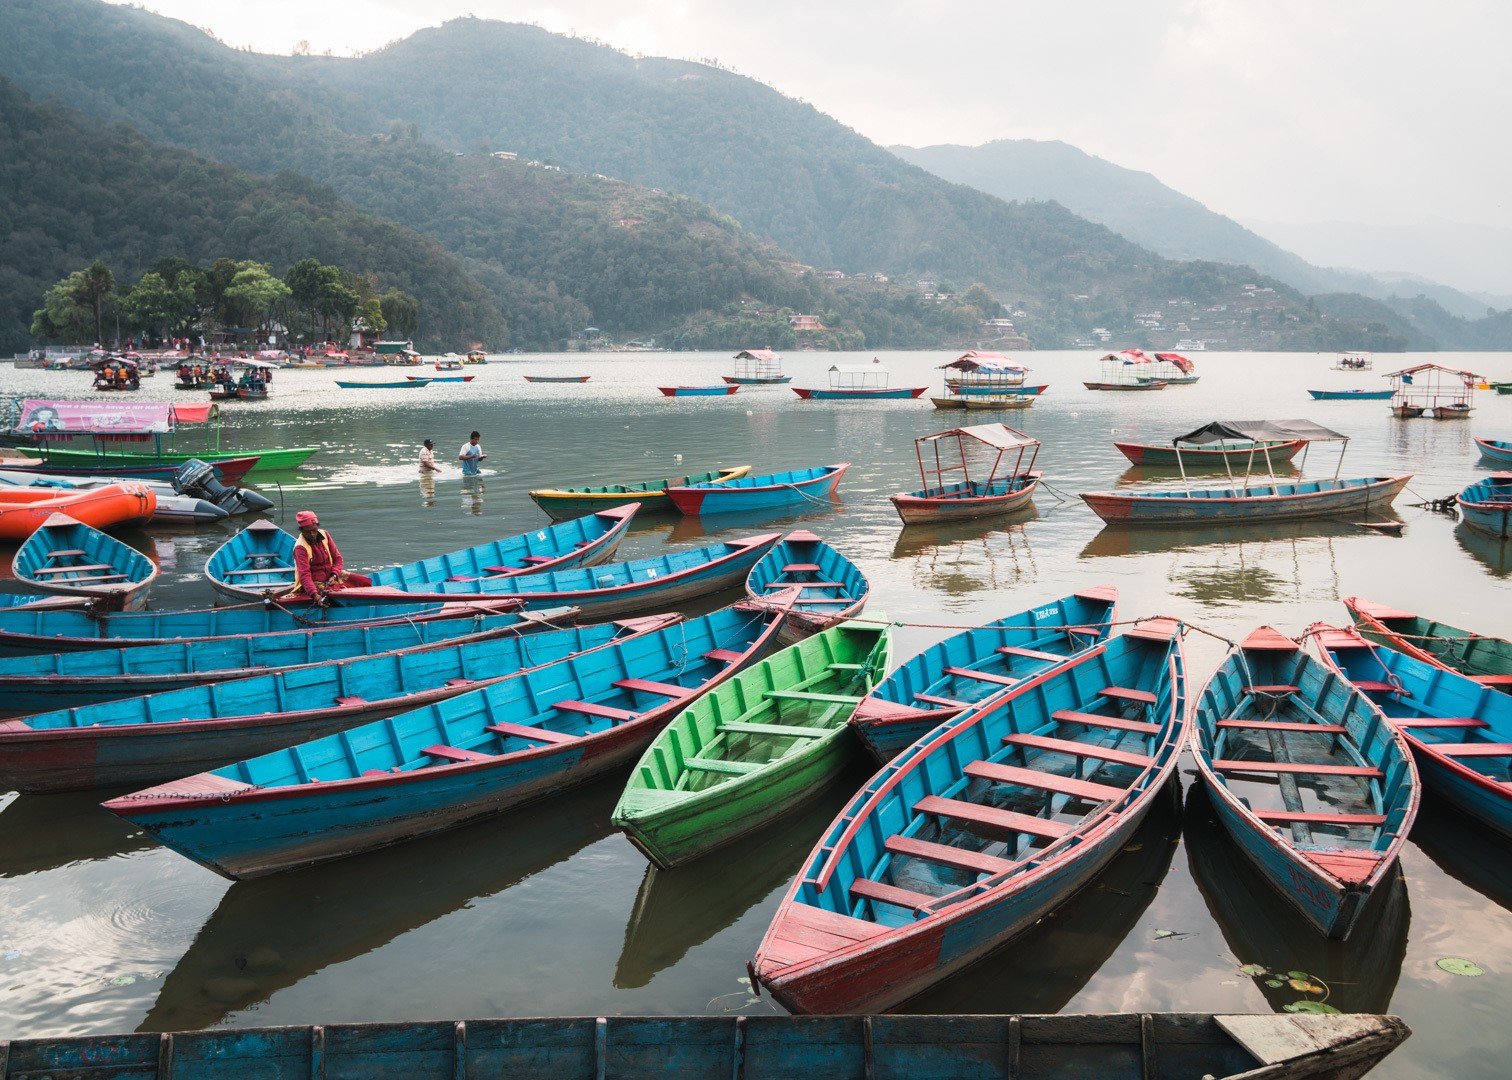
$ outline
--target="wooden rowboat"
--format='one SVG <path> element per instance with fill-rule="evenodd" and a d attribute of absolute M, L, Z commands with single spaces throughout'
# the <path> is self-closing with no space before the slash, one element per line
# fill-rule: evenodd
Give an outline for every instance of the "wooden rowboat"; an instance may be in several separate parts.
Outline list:
<path fill-rule="evenodd" d="M 147 589 L 158 576 L 158 566 L 139 551 L 62 513 L 54 513 L 26 540 L 13 557 L 12 572 L 19 581 L 44 592 L 93 600 L 103 609 L 117 611 L 142 607 Z"/>
<path fill-rule="evenodd" d="M 1457 496 L 1456 503 L 1462 520 L 1467 527 L 1503 540 L 1512 538 L 1512 473 L 1494 473 L 1482 481 L 1469 485 Z"/>
<path fill-rule="evenodd" d="M 729 396 L 735 394 L 741 388 L 739 383 L 728 382 L 724 385 L 708 386 L 685 386 L 657 387 L 661 394 L 667 397 L 722 396 Z"/>
<path fill-rule="evenodd" d="M 1504 836 L 1512 838 L 1512 696 L 1397 651 L 1368 642 L 1355 631 L 1315 626 L 1308 630 L 1322 659 L 1367 696 L 1374 706 L 1400 730 L 1412 750 L 1427 789 Z"/>
<path fill-rule="evenodd" d="M 1395 476 L 1284 482 L 1268 480 L 1244 486 L 1186 490 L 1138 490 L 1130 492 L 1086 492 L 1080 496 L 1098 516 L 1111 524 L 1140 525 L 1189 524 L 1242 521 L 1277 521 L 1362 513 L 1387 509 L 1413 476 L 1406 474 Z"/>
<path fill-rule="evenodd" d="M 682 711 L 646 750 L 633 772 L 611 820 L 655 865 L 667 869 L 686 863 L 761 829 L 801 807 L 844 770 L 859 748 L 845 726 L 851 711 L 891 666 L 890 633 L 886 624 L 845 621 L 761 661 Z"/>
<path fill-rule="evenodd" d="M 665 493 L 668 487 L 727 483 L 750 472 L 749 465 L 678 477 L 602 486 L 530 491 L 530 497 L 554 520 L 564 520 L 635 502 L 640 502 L 642 516 L 659 512 L 676 511 Z"/>
<path fill-rule="evenodd" d="M 1306 392 L 1315 400 L 1390 400 L 1395 392 L 1391 389 L 1379 390 L 1349 389 L 1345 390 L 1322 390 L 1310 389 Z"/>
<path fill-rule="evenodd" d="M 863 573 L 847 558 L 812 532 L 800 530 L 791 533 L 751 569 L 746 581 L 746 593 L 753 603 L 783 606 L 789 613 L 780 635 L 781 640 L 789 644 L 858 615 L 865 606 L 869 593 L 869 584 Z M 796 587 L 801 591 L 796 600 L 787 594 Z"/>
<path fill-rule="evenodd" d="M 746 666 L 773 640 L 782 615 L 735 606 L 526 672 L 514 678 L 381 721 L 109 801 L 104 806 L 152 834 L 159 842 L 231 878 L 248 878 L 368 851 L 453 827 L 547 797 L 635 759 L 672 715 Z"/>
<path fill-rule="evenodd" d="M 789 1010 L 806 1013 L 846 1013 L 894 1007 L 969 965 L 1029 927 L 1082 887 L 1123 847 L 1176 767 L 1188 731 L 1179 625 L 1172 620 L 1153 620 L 947 722 L 887 766 L 860 792 L 822 838 L 790 889 L 756 953 L 752 974 Z"/>
<path fill-rule="evenodd" d="M 1438 667 L 1457 672 L 1483 685 L 1512 693 L 1512 641 L 1477 634 L 1357 597 L 1346 597 L 1343 602 L 1357 622 L 1356 629 L 1364 638 Z"/>
<path fill-rule="evenodd" d="M 1363 695 L 1343 684 L 1331 669 L 1306 654 L 1296 642 L 1264 626 L 1235 647 L 1209 681 L 1197 703 L 1192 743 L 1201 777 L 1221 822 L 1246 856 L 1322 935 L 1337 940 L 1347 939 L 1371 895 L 1393 872 L 1418 808 L 1418 779 L 1407 745 Z"/>
<path fill-rule="evenodd" d="M 1304 438 L 1281 442 L 1253 442 L 1210 445 L 1177 446 L 1173 444 L 1154 444 L 1114 442 L 1114 446 L 1136 466 L 1182 468 L 1189 472 L 1241 468 L 1256 464 L 1264 464 L 1268 458 L 1272 465 L 1289 463 L 1307 443 Z"/>
<path fill-rule="evenodd" d="M 428 377 L 408 377 L 399 381 L 351 381 L 335 380 L 336 385 L 343 389 L 386 389 L 423 388 L 434 380 Z"/>
<path fill-rule="evenodd" d="M 823 400 L 872 400 L 895 399 L 915 399 L 927 392 L 928 387 L 909 387 L 861 389 L 811 388 L 801 388 L 793 387 L 794 392 L 802 399 Z"/>
<path fill-rule="evenodd" d="M 529 633 L 549 624 L 544 621 L 520 620 L 510 633 L 418 650 L 403 649 L 209 685 L 201 685 L 0 721 L 0 778 L 17 790 L 31 792 L 146 783 L 187 775 L 471 692 L 551 662 L 579 655 L 673 624 L 679 617 L 664 615 L 629 622 Z"/>
<path fill-rule="evenodd" d="M 940 724 L 1063 663 L 1106 640 L 1116 616 L 1117 588 L 1102 584 L 957 634 L 911 657 L 865 698 L 849 722 L 871 754 L 883 764 Z"/>
<path fill-rule="evenodd" d="M 138 482 L 124 481 L 82 491 L 61 491 L 51 488 L 14 488 L 8 486 L 0 490 L 0 539 L 24 541 L 56 514 L 65 514 L 73 520 L 97 529 L 144 524 L 151 518 L 156 508 L 156 496 L 152 489 Z"/>
<path fill-rule="evenodd" d="M 1512 466 L 1512 441 L 1476 438 L 1475 441 L 1483 458 L 1499 465 Z"/>
<path fill-rule="evenodd" d="M 548 376 L 542 375 L 523 375 L 524 380 L 533 383 L 585 383 L 590 380 L 591 375 Z"/>
<path fill-rule="evenodd" d="M 756 511 L 807 503 L 819 503 L 827 506 L 829 498 L 851 465 L 847 463 L 757 476 L 744 476 L 726 483 L 671 486 L 666 489 L 667 496 L 680 512 L 688 516 L 702 516 L 730 512 Z"/>
<path fill-rule="evenodd" d="M 1083 386 L 1089 390 L 1104 391 L 1150 391 L 1166 389 L 1170 383 L 1151 379 L 1131 382 L 1116 382 L 1084 381 Z"/>
<path fill-rule="evenodd" d="M 1041 442 L 1004 424 L 983 424 L 952 429 L 914 439 L 922 486 L 919 490 L 889 496 L 904 525 L 979 519 L 1015 513 L 1030 504 L 1042 474 L 1034 470 Z M 1012 464 L 1005 464 L 1008 454 L 1016 455 Z"/>
<path fill-rule="evenodd" d="M 204 574 L 216 593 L 238 601 L 289 594 L 296 586 L 294 559 L 295 539 L 269 519 L 257 519 L 216 548 L 206 562 Z"/>
<path fill-rule="evenodd" d="M 467 375 L 463 376 L 431 376 L 427 377 L 405 376 L 406 380 L 411 381 L 423 381 L 441 383 L 466 383 L 471 381 L 477 377 L 474 375 Z"/>
<path fill-rule="evenodd" d="M 1229 1080 L 1352 1080 L 1365 1074 L 1411 1034 L 1397 1017 L 1369 1015 L 1108 1014 L 1037 1016 L 967 1015 L 797 1018 L 781 1016 L 634 1016 L 483 1019 L 232 1029 L 15 1040 L 0 1046 L 8 1055 L 9 1077 L 110 1075 L 145 1080 L 254 1076 L 361 1076 L 373 1080 L 453 1080 L 458 1077 L 508 1077 L 512 1080 L 697 1080 L 717 1076 L 772 1080 L 803 1076 L 835 1078 L 973 1077 L 979 1080 L 1060 1080 L 1072 1076 L 1120 1080 L 1154 1080 L 1157 1060 L 1161 1075 Z"/>

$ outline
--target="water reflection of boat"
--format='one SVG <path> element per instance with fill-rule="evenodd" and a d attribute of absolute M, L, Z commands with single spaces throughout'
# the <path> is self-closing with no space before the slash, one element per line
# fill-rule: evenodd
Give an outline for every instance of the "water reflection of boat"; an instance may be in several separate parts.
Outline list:
<path fill-rule="evenodd" d="M 907 1003 L 905 1011 L 912 1013 L 948 1013 L 964 1009 L 976 1012 L 1012 1011 L 1051 1014 L 1061 1011 L 1087 985 L 1119 947 L 1154 899 L 1170 867 L 1181 833 L 1180 784 L 1174 783 L 1159 797 L 1126 846 L 1086 888 L 1044 918 L 1037 927 L 1017 939 L 1007 952 L 994 954 L 995 960 L 971 967 Z"/>
<path fill-rule="evenodd" d="M 738 535 L 752 531 L 786 531 L 796 524 L 834 513 L 844 513 L 844 505 L 837 496 L 806 501 L 800 506 L 774 510 L 724 513 L 706 519 L 696 516 L 685 516 L 678 519 L 668 535 L 668 541 L 682 541 L 714 536 Z M 658 524 L 666 524 L 664 519 Z"/>
<path fill-rule="evenodd" d="M 695 866 L 667 871 L 648 864 L 625 930 L 624 945 L 612 980 L 618 989 L 638 988 L 680 961 L 690 949 L 699 946 L 744 916 L 752 907 L 781 890 L 797 870 L 816 839 L 866 778 L 865 768 L 852 768 L 819 798 L 778 827 L 758 832 L 742 844 L 712 852 Z"/>
<path fill-rule="evenodd" d="M 0 797 L 0 879 L 44 872 L 79 863 L 102 861 L 154 846 L 146 834 L 100 808 L 101 791 L 12 796 L 7 804 Z"/>
<path fill-rule="evenodd" d="M 1197 527 L 1148 527 L 1104 526 L 1082 551 L 1080 558 L 1119 557 L 1135 554 L 1154 554 L 1221 545 L 1263 544 L 1269 542 L 1306 542 L 1311 540 L 1362 536 L 1363 530 L 1351 521 L 1328 519 Z M 1401 520 L 1390 512 L 1377 512 L 1371 519 Z"/>
<path fill-rule="evenodd" d="M 1512 910 L 1512 842 L 1504 839 L 1441 800 L 1427 799 L 1424 803 L 1411 835 L 1412 842 L 1444 872 L 1507 910 Z"/>
<path fill-rule="evenodd" d="M 954 525 L 904 527 L 895 543 L 891 557 L 896 561 L 906 561 L 913 587 L 943 592 L 949 596 L 963 596 L 983 591 L 995 591 L 1015 588 L 1037 577 L 1038 571 L 1024 525 L 1040 518 L 1032 505 L 1024 511 L 993 521 L 993 531 L 983 533 L 981 524 L 965 523 Z"/>
<path fill-rule="evenodd" d="M 1187 797 L 1183 833 L 1190 871 L 1237 964 L 1260 964 L 1267 974 L 1254 976 L 1255 985 L 1276 1010 L 1307 997 L 1284 982 L 1286 972 L 1301 971 L 1328 988 L 1326 1003 L 1344 1012 L 1384 1012 L 1392 1001 L 1406 951 L 1410 913 L 1406 883 L 1399 869 L 1374 892 L 1348 941 L 1328 940 L 1310 931 L 1301 915 L 1252 867 L 1218 822 L 1211 802 L 1200 784 L 1194 784 Z M 1283 973 L 1283 982 L 1278 988 L 1266 985 L 1272 972 Z"/>
<path fill-rule="evenodd" d="M 1483 565 L 1493 576 L 1505 578 L 1512 574 L 1512 539 L 1500 539 L 1478 531 L 1460 523 L 1454 528 L 1454 536 L 1461 549 Z"/>
<path fill-rule="evenodd" d="M 213 1025 L 334 964 L 365 955 L 480 898 L 496 894 L 567 859 L 611 833 L 608 818 L 623 782 L 611 780 L 579 788 L 572 799 L 526 808 L 513 816 L 430 837 L 424 844 L 401 845 L 364 858 L 232 884 L 168 976 L 138 1031 L 174 1031 Z"/>
<path fill-rule="evenodd" d="M 1172 479 L 1178 479 L 1183 475 L 1181 469 L 1176 465 L 1158 465 L 1143 464 L 1130 466 L 1114 480 L 1115 488 L 1156 481 L 1165 483 Z M 1285 463 L 1277 462 L 1272 474 L 1280 478 L 1295 478 L 1301 476 L 1301 470 L 1289 462 Z M 1211 481 L 1218 478 L 1205 474 L 1204 481 Z M 1242 474 L 1242 466 L 1234 471 Z M 1188 473 L 1195 471 L 1189 468 Z"/>

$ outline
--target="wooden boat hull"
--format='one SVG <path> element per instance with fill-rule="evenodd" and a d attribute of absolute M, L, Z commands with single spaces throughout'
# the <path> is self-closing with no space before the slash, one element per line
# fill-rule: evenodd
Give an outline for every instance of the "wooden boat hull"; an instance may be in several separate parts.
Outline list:
<path fill-rule="evenodd" d="M 780 385 L 790 383 L 792 375 L 782 375 L 769 377 L 749 377 L 721 376 L 724 382 L 737 385 Z"/>
<path fill-rule="evenodd" d="M 530 492 L 531 499 L 554 520 L 566 520 L 637 502 L 641 504 L 640 514 L 644 516 L 660 512 L 675 512 L 675 508 L 666 496 L 666 488 L 694 484 L 723 484 L 744 476 L 751 471 L 749 465 L 688 476 L 601 487 L 538 490 Z"/>
<path fill-rule="evenodd" d="M 840 390 L 821 388 L 795 388 L 794 392 L 802 399 L 809 400 L 874 400 L 915 399 L 927 392 L 928 387 L 908 388 L 904 387 L 868 390 Z"/>
<path fill-rule="evenodd" d="M 350 381 L 336 380 L 334 384 L 343 389 L 390 389 L 423 388 L 435 379 L 428 377 L 408 377 L 402 381 Z"/>
<path fill-rule="evenodd" d="M 1215 489 L 1208 498 L 1181 491 L 1163 495 L 1115 492 L 1088 492 L 1081 496 L 1096 514 L 1110 524 L 1145 525 L 1193 524 L 1218 522 L 1292 520 L 1385 510 L 1411 479 L 1411 474 L 1392 477 L 1372 477 L 1359 480 L 1300 483 L 1257 484 L 1246 488 Z M 1316 485 L 1315 491 L 1298 493 L 1298 489 Z M 1273 494 L 1251 494 L 1268 491 Z"/>
<path fill-rule="evenodd" d="M 1316 390 L 1310 389 L 1306 392 L 1315 400 L 1390 400 L 1395 392 L 1389 389 L 1376 391 L 1366 390 Z"/>
<path fill-rule="evenodd" d="M 754 477 L 747 476 L 728 484 L 667 488 L 667 496 L 680 512 L 688 516 L 707 516 L 721 513 L 758 511 L 829 499 L 850 466 L 849 462 L 817 469 L 804 470 L 802 474 L 778 474 Z"/>
<path fill-rule="evenodd" d="M 49 593 L 93 600 L 101 610 L 120 611 L 142 607 L 148 589 L 159 573 L 157 565 L 138 551 L 60 512 L 49 516 L 18 550 L 11 565 L 14 576 L 30 587 Z M 131 497 L 155 508 L 156 496 L 146 485 L 130 484 Z"/>
<path fill-rule="evenodd" d="M 903 523 L 907 525 L 961 521 L 1002 516 L 1020 511 L 1031 502 L 1042 474 L 1037 471 L 1013 477 L 1006 484 L 994 484 L 992 493 L 947 497 L 926 495 L 922 492 L 892 495 L 890 499 Z M 984 485 L 976 484 L 974 489 L 980 489 Z M 998 494 L 998 487 L 1005 489 Z"/>
<path fill-rule="evenodd" d="M 105 467 L 98 465 L 50 465 L 24 459 L 27 463 L 23 464 L 18 460 L 5 462 L 5 472 L 10 473 L 21 473 L 92 479 L 105 474 Z M 181 466 L 172 464 L 127 466 L 114 463 L 108 467 L 111 478 L 143 480 L 171 484 L 176 478 Z M 226 484 L 236 483 L 257 464 L 257 457 L 244 457 L 212 462 L 216 476 Z"/>
<path fill-rule="evenodd" d="M 154 515 L 157 501 L 155 493 L 140 483 L 128 482 L 71 492 L 42 488 L 0 489 L 0 539 L 26 540 L 55 514 L 65 514 L 75 521 L 100 530 L 145 523 Z"/>
<path fill-rule="evenodd" d="M 966 383 L 955 380 L 947 379 L 945 383 L 947 390 L 952 394 L 959 396 L 1009 396 L 1016 395 L 1039 396 L 1048 388 L 1048 384 L 1030 385 L 1002 385 L 978 383 Z"/>
<path fill-rule="evenodd" d="M 731 396 L 740 390 L 740 383 L 731 383 L 723 386 L 692 386 L 658 387 L 661 394 L 667 397 Z"/>
<path fill-rule="evenodd" d="M 175 451 L 165 450 L 160 453 L 136 453 L 48 447 L 45 451 L 21 448 L 28 456 L 39 457 L 48 464 L 48 471 L 60 471 L 52 466 L 84 467 L 94 474 L 123 475 L 122 470 L 143 466 L 170 466 L 172 471 L 192 460 L 199 460 L 215 465 L 225 480 L 237 479 L 227 469 L 228 465 L 249 460 L 253 462 L 244 472 L 294 471 L 321 448 L 317 447 L 303 447 L 224 451 L 206 450 L 194 451 Z"/>
<path fill-rule="evenodd" d="M 474 380 L 476 375 L 467 375 L 465 376 L 437 376 L 425 377 L 427 381 L 441 383 L 466 383 Z M 405 378 L 410 381 L 415 381 L 420 377 L 408 376 Z"/>
<path fill-rule="evenodd" d="M 1505 474 L 1495 474 L 1485 480 L 1470 485 L 1461 492 L 1456 500 L 1461 520 L 1470 528 L 1495 538 L 1506 539 L 1512 536 L 1512 477 Z"/>
<path fill-rule="evenodd" d="M 966 405 L 964 399 L 959 397 L 931 397 L 930 399 L 934 407 L 939 410 L 966 410 Z"/>
<path fill-rule="evenodd" d="M 1129 383 L 1107 382 L 1082 382 L 1085 388 L 1096 391 L 1152 391 L 1165 389 L 1168 385 L 1166 381 L 1147 380 Z"/>
<path fill-rule="evenodd" d="M 869 598 L 869 583 L 858 567 L 838 551 L 807 530 L 797 530 L 777 545 L 752 568 L 744 584 L 751 603 L 784 608 L 788 614 L 779 633 L 779 640 L 790 645 L 860 614 Z M 795 587 L 799 590 L 796 596 L 790 593 Z"/>
<path fill-rule="evenodd" d="M 1003 397 L 970 397 L 963 399 L 963 407 L 969 411 L 996 411 L 1025 409 L 1031 407 L 1036 399 L 1031 396 Z"/>
<path fill-rule="evenodd" d="M 538 376 L 524 375 L 524 381 L 535 383 L 586 383 L 592 377 L 588 375 L 576 376 Z"/>
<path fill-rule="evenodd" d="M 1179 452 L 1173 445 L 1114 442 L 1114 446 L 1135 466 L 1182 468 L 1189 472 L 1213 469 L 1245 468 L 1249 464 L 1264 465 L 1268 459 L 1273 466 L 1290 462 L 1301 449 L 1307 445 L 1306 439 L 1265 444 L 1263 448 L 1237 447 L 1214 449 L 1198 447 L 1182 447 Z"/>
<path fill-rule="evenodd" d="M 1477 438 L 1475 440 L 1482 458 L 1495 464 L 1512 467 L 1512 441 L 1496 440 Z"/>
<path fill-rule="evenodd" d="M 1357 597 L 1346 597 L 1343 602 L 1355 620 L 1357 632 L 1365 638 L 1439 668 L 1456 672 L 1483 684 L 1512 694 L 1512 641 L 1473 633 Z"/>
<path fill-rule="evenodd" d="M 624 1080 L 693 1080 L 734 1075 L 745 1080 L 788 1080 L 799 1075 L 830 1078 L 971 1077 L 981 1080 L 1064 1080 L 1069 1077 L 1121 1078 L 1148 1075 L 1139 1062 L 1159 1060 L 1162 1075 L 1232 1080 L 1355 1080 L 1372 1069 L 1411 1033 L 1397 1017 L 1354 1014 L 1313 1016 L 1184 1014 L 859 1016 L 803 1018 L 759 1014 L 747 1016 L 561 1017 L 455 1020 L 229 1029 L 14 1040 L 7 1045 L 14 1076 L 82 1076 L 92 1072 L 148 1080 L 248 1076 L 359 1076 L 374 1080 L 454 1080 L 459 1077 L 507 1077 L 511 1080 L 576 1080 L 609 1076 Z"/>

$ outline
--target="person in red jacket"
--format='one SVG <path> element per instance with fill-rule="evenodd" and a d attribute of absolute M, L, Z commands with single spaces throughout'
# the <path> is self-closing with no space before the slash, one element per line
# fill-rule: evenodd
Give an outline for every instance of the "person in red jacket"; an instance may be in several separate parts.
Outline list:
<path fill-rule="evenodd" d="M 295 543 L 294 557 L 297 586 L 295 594 L 322 600 L 328 593 L 350 587 L 370 586 L 372 582 L 367 576 L 346 571 L 343 558 L 332 536 L 319 528 L 319 521 L 315 511 L 301 510 L 295 515 L 300 534 Z"/>

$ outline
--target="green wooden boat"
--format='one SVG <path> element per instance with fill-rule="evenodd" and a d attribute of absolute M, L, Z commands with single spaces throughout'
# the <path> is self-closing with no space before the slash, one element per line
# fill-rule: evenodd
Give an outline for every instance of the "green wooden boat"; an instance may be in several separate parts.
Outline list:
<path fill-rule="evenodd" d="M 647 750 L 633 772 L 611 820 L 657 865 L 666 869 L 685 863 L 761 828 L 797 808 L 847 764 L 860 747 L 846 724 L 856 705 L 884 676 L 891 662 L 890 628 L 884 623 L 851 620 L 821 632 L 762 661 L 681 712 Z"/>
<path fill-rule="evenodd" d="M 664 492 L 669 487 L 681 487 L 702 484 L 723 484 L 747 475 L 752 467 L 747 465 L 685 476 L 610 485 L 535 490 L 528 494 L 554 520 L 569 520 L 633 502 L 641 503 L 640 516 L 675 510 Z"/>
<path fill-rule="evenodd" d="M 165 449 L 147 453 L 136 453 L 102 448 L 74 449 L 50 446 L 45 447 L 20 447 L 20 452 L 52 465 L 97 467 L 102 474 L 110 476 L 112 467 L 128 468 L 158 465 L 179 466 L 191 460 L 198 460 L 213 464 L 223 461 L 252 457 L 258 458 L 250 472 L 294 471 L 317 451 L 320 447 L 296 447 L 292 448 L 176 451 Z"/>
<path fill-rule="evenodd" d="M 1512 693 L 1512 640 L 1481 635 L 1358 597 L 1348 597 L 1343 601 L 1355 619 L 1357 631 L 1368 640 L 1406 654 L 1431 665 L 1460 673 L 1485 686 Z"/>

